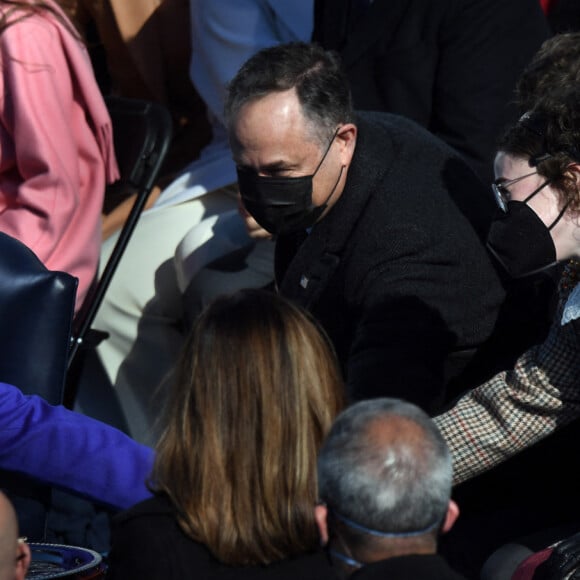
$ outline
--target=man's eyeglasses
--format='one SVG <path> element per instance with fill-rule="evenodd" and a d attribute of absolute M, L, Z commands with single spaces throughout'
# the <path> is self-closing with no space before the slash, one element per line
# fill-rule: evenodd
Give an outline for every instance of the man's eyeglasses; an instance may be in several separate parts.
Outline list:
<path fill-rule="evenodd" d="M 508 208 L 508 203 L 512 197 L 508 187 L 526 178 L 536 174 L 539 172 L 535 171 L 511 180 L 505 180 L 499 179 L 493 182 L 491 186 L 497 204 L 502 211 L 507 212 Z"/>

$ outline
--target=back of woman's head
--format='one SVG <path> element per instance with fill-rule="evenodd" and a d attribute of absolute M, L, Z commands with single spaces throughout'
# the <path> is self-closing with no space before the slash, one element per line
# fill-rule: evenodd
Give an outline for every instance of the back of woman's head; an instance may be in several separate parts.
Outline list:
<path fill-rule="evenodd" d="M 316 456 L 323 439 L 344 402 L 342 383 L 329 342 L 302 311 L 274 294 L 258 290 L 243 290 L 231 296 L 217 299 L 200 316 L 183 350 L 165 420 L 165 427 L 158 446 L 153 478 L 153 488 L 169 495 L 179 512 L 181 526 L 192 538 L 205 544 L 219 560 L 232 565 L 267 563 L 313 549 L 319 543 L 312 511 L 316 498 Z"/>
<path fill-rule="evenodd" d="M 550 180 L 551 185 L 560 193 L 562 206 L 567 204 L 570 211 L 580 213 L 580 191 L 575 172 L 570 171 L 570 166 L 580 164 L 580 83 L 561 88 L 554 87 L 550 93 L 537 100 L 534 108 L 524 114 L 517 123 L 506 131 L 499 143 L 499 150 L 524 159 L 529 158 L 530 167 L 536 167 L 539 173 Z"/>

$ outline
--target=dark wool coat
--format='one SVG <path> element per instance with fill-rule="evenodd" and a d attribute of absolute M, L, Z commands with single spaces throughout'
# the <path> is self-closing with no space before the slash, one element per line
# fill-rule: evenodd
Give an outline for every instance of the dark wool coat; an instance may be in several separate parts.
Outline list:
<path fill-rule="evenodd" d="M 353 580 L 466 580 L 460 575 L 450 568 L 443 558 L 434 554 L 432 555 L 410 555 L 390 558 L 376 563 L 364 566 L 350 577 Z"/>
<path fill-rule="evenodd" d="M 178 527 L 176 510 L 166 496 L 157 496 L 138 504 L 129 510 L 118 515 L 113 522 L 112 535 L 112 547 L 109 560 L 108 580 L 146 579 L 151 580 L 182 580 L 192 578 L 199 580 L 280 580 L 317 580 L 321 578 L 335 578 L 326 555 L 319 552 L 265 566 L 230 567 L 225 565 L 212 556 L 205 546 L 188 538 Z"/>
<path fill-rule="evenodd" d="M 343 365 L 352 397 L 358 399 L 374 396 L 398 396 L 414 402 L 431 412 L 437 410 L 443 398 L 446 360 L 451 353 L 477 347 L 491 336 L 504 296 L 503 287 L 482 241 L 495 210 L 491 192 L 450 148 L 414 123 L 403 118 L 382 113 L 361 113 L 357 122 L 359 131 L 353 160 L 349 168 L 345 189 L 333 208 L 313 229 L 300 246 L 297 236 L 279 237 L 276 250 L 276 270 L 281 293 L 311 311 L 327 332 Z"/>

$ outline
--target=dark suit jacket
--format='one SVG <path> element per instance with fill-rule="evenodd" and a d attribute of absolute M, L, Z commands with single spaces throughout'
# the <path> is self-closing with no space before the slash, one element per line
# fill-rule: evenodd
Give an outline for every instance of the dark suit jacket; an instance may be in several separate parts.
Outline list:
<path fill-rule="evenodd" d="M 414 402 L 431 412 L 438 410 L 443 398 L 445 361 L 450 353 L 477 347 L 491 335 L 505 293 L 482 241 L 495 208 L 491 193 L 452 150 L 416 124 L 401 117 L 380 113 L 361 113 L 357 122 L 359 130 L 354 158 L 349 168 L 345 189 L 335 205 L 299 246 L 294 236 L 279 237 L 276 250 L 276 269 L 281 293 L 311 311 L 330 336 L 344 369 L 351 395 L 355 399 L 377 396 L 398 396 Z"/>
<path fill-rule="evenodd" d="M 339 51 L 352 88 L 355 108 L 363 110 L 377 110 L 401 114 L 418 122 L 464 155 L 484 180 L 492 180 L 492 163 L 497 137 L 507 122 L 517 119 L 515 109 L 509 106 L 517 77 L 544 40 L 549 36 L 549 28 L 537 0 L 375 0 L 354 27 L 348 13 L 351 0 L 316 0 L 315 7 L 316 12 L 314 38 L 326 48 Z"/>
<path fill-rule="evenodd" d="M 329 561 L 323 553 L 319 552 L 265 566 L 230 567 L 216 560 L 205 546 L 188 538 L 177 525 L 175 508 L 165 496 L 157 496 L 138 504 L 115 518 L 112 530 L 112 547 L 109 560 L 108 580 L 125 580 L 136 578 L 151 580 L 182 580 L 187 578 L 225 580 L 315 580 L 334 577 Z"/>
<path fill-rule="evenodd" d="M 365 566 L 351 576 L 351 580 L 464 580 L 464 577 L 452 570 L 440 556 L 434 555 L 410 555 L 408 556 L 394 557 L 386 560 Z"/>

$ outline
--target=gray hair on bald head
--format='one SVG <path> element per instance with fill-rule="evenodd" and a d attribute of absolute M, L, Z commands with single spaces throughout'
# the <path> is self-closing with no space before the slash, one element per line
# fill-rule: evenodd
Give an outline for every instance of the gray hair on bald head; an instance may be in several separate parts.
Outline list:
<path fill-rule="evenodd" d="M 330 509 L 367 528 L 387 533 L 406 533 L 431 527 L 443 521 L 449 504 L 452 482 L 452 459 L 448 447 L 433 421 L 415 405 L 396 399 L 381 398 L 359 402 L 340 414 L 333 426 L 319 455 L 318 466 L 319 496 Z"/>

